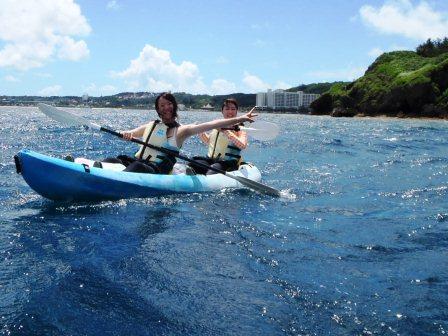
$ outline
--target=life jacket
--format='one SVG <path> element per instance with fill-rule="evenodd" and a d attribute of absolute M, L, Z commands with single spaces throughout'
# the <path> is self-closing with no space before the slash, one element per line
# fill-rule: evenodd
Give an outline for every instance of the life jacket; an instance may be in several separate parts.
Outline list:
<path fill-rule="evenodd" d="M 228 160 L 237 160 L 239 164 L 241 161 L 241 149 L 236 146 L 231 142 L 229 140 L 227 136 L 223 133 L 215 129 L 210 133 L 209 141 L 209 145 L 208 152 L 207 156 L 214 159 L 227 161 Z"/>
<path fill-rule="evenodd" d="M 171 150 L 171 151 L 179 153 L 180 148 L 170 143 L 169 139 L 167 137 L 167 132 L 168 128 L 165 124 L 160 122 L 160 120 L 156 120 L 148 124 L 144 132 L 143 136 L 143 140 L 145 144 L 149 144 Z M 165 158 L 170 157 L 174 162 L 176 161 L 174 156 L 163 153 L 155 149 L 150 148 L 145 145 L 141 145 L 135 156 L 138 159 L 146 160 L 157 164 L 162 162 Z"/>

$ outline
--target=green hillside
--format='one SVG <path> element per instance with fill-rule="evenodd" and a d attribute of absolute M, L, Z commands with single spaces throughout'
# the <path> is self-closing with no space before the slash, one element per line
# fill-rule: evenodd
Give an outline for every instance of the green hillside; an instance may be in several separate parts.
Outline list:
<path fill-rule="evenodd" d="M 351 83 L 339 83 L 334 85 L 324 94 L 311 105 L 314 114 L 330 114 L 336 116 L 351 116 L 359 114 L 370 116 L 383 115 L 405 117 L 431 117 L 448 118 L 448 52 L 444 52 L 432 57 L 426 57 L 412 51 L 397 51 L 384 54 L 377 58 L 362 77 Z"/>

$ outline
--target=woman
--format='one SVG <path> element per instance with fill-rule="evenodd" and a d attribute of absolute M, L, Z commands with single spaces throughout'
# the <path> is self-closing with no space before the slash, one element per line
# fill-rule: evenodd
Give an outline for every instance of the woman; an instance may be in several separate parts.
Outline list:
<path fill-rule="evenodd" d="M 173 154 L 167 154 L 142 144 L 134 157 L 122 155 L 117 158 L 112 158 L 106 159 L 102 162 L 121 163 L 126 166 L 124 171 L 133 172 L 161 174 L 169 174 L 171 171 L 176 161 L 176 156 L 185 140 L 192 135 L 199 134 L 213 129 L 232 126 L 246 121 L 253 122 L 256 115 L 251 111 L 243 116 L 223 119 L 219 119 L 199 124 L 194 124 L 180 125 L 176 120 L 178 116 L 177 112 L 178 108 L 174 95 L 165 92 L 159 95 L 156 99 L 155 103 L 156 111 L 161 120 L 157 120 L 130 130 L 122 132 L 123 138 L 129 140 L 142 137 L 145 143 L 171 150 Z"/>
<path fill-rule="evenodd" d="M 218 169 L 228 171 L 237 170 L 241 162 L 242 162 L 241 151 L 247 147 L 247 134 L 236 126 L 233 130 L 227 129 L 215 129 L 209 134 L 202 132 L 200 136 L 202 141 L 208 145 L 208 152 L 207 157 L 194 157 L 195 161 L 207 166 L 211 166 Z M 236 118 L 238 111 L 238 104 L 236 100 L 232 98 L 224 100 L 222 107 L 222 114 L 225 119 L 231 119 Z M 190 165 L 197 173 L 210 175 L 216 173 L 215 171 L 192 165 Z M 251 114 L 255 107 L 248 113 Z"/>

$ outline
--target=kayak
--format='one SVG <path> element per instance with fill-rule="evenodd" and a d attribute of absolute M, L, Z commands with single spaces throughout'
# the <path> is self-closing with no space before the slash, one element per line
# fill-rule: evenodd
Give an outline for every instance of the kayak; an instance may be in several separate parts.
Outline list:
<path fill-rule="evenodd" d="M 221 174 L 207 175 L 188 175 L 184 173 L 180 173 L 173 175 L 149 174 L 126 172 L 106 166 L 101 169 L 85 162 L 94 162 L 89 160 L 77 160 L 73 162 L 49 156 L 29 150 L 23 149 L 15 157 L 17 172 L 21 174 L 28 185 L 41 196 L 56 201 L 93 201 L 112 200 L 132 198 L 142 198 L 181 193 L 193 193 L 217 191 L 227 188 L 244 188 L 243 184 L 234 179 Z M 241 164 L 237 171 L 227 172 L 228 175 L 239 176 L 257 182 L 261 180 L 261 175 L 257 167 L 249 163 Z"/>

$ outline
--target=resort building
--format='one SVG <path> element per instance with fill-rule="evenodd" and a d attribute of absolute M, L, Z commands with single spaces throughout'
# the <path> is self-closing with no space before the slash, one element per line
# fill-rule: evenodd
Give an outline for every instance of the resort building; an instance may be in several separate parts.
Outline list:
<path fill-rule="evenodd" d="M 289 92 L 282 90 L 269 90 L 266 92 L 261 92 L 256 94 L 256 105 L 262 107 L 273 109 L 298 109 L 302 107 L 308 108 L 313 101 L 317 99 L 321 95 L 317 94 L 309 94 L 302 91 L 293 92 Z"/>

